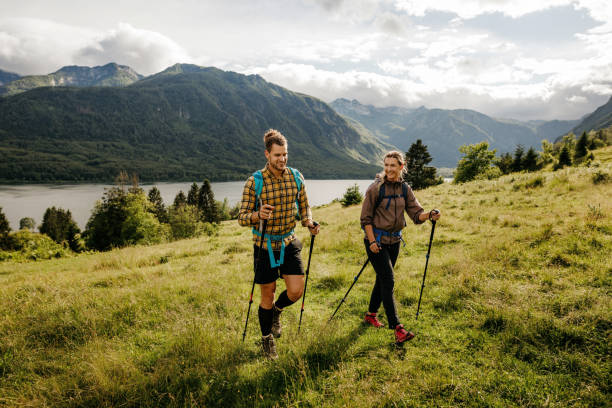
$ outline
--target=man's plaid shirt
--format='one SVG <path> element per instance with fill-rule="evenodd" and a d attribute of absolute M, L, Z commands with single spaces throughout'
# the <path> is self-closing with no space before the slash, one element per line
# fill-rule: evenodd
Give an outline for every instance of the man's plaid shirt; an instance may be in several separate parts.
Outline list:
<path fill-rule="evenodd" d="M 261 170 L 263 178 L 263 185 L 260 197 L 262 204 L 274 205 L 274 210 L 267 224 L 266 234 L 275 235 L 283 235 L 291 231 L 296 226 L 296 204 L 297 186 L 292 172 L 286 167 L 281 178 L 277 178 L 271 173 L 267 166 Z M 241 207 L 239 212 L 238 221 L 241 226 L 249 226 L 259 229 L 259 222 L 252 222 L 251 218 L 254 211 L 256 198 L 254 177 L 250 176 L 245 183 L 242 196 Z M 312 219 L 311 211 L 309 206 L 303 177 L 299 174 L 302 179 L 302 184 L 298 199 L 300 212 L 300 219 L 303 226 L 307 226 Z M 272 250 L 281 250 L 281 241 L 272 241 Z M 295 239 L 295 233 L 284 239 L 286 245 Z M 261 237 L 253 233 L 253 241 L 258 245 Z M 267 248 L 266 239 L 262 248 Z"/>

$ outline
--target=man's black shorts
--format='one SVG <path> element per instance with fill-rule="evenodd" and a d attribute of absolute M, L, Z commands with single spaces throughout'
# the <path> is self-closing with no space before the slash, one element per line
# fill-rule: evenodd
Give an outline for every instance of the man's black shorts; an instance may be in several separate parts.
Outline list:
<path fill-rule="evenodd" d="M 272 268 L 270 266 L 269 254 L 267 248 L 261 248 L 261 256 L 260 263 L 257 267 L 257 258 L 259 247 L 254 244 L 254 265 L 257 269 L 255 276 L 255 283 L 260 284 L 265 284 L 274 282 L 283 275 L 304 275 L 304 270 L 301 257 L 302 243 L 296 238 L 285 247 L 284 260 L 280 267 Z M 276 262 L 280 257 L 280 250 L 273 252 Z"/>

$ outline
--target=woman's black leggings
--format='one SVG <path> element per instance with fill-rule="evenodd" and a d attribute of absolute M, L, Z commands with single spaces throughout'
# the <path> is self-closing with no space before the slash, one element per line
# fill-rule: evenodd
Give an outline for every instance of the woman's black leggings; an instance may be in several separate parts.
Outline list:
<path fill-rule="evenodd" d="M 371 313 L 376 313 L 382 303 L 384 307 L 390 329 L 394 329 L 399 324 L 394 299 L 394 280 L 393 269 L 399 253 L 400 242 L 388 245 L 384 244 L 381 245 L 381 250 L 376 254 L 370 251 L 368 241 L 364 240 L 368 257 L 376 273 L 376 281 L 372 292 L 368 311 Z"/>

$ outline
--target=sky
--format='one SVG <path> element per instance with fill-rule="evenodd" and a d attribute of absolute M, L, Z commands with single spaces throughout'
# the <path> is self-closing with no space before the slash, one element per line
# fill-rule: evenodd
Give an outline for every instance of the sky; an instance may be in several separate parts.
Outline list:
<path fill-rule="evenodd" d="M 24 75 L 48 74 L 68 65 L 95 66 L 113 62 L 129 66 L 144 75 L 156 73 L 176 63 L 190 63 L 248 74 L 259 74 L 268 81 L 330 102 L 337 98 L 355 99 L 364 104 L 414 108 L 473 109 L 494 117 L 524 120 L 578 119 L 605 103 L 612 94 L 612 2 L 605 0 L 253 0 L 211 1 L 204 0 L 142 1 L 0 0 L 0 69 Z"/>

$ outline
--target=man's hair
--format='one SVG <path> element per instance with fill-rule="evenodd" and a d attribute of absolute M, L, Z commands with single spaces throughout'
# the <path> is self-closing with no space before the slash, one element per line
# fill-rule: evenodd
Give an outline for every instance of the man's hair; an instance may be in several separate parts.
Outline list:
<path fill-rule="evenodd" d="M 407 171 L 407 169 L 405 165 L 406 162 L 404 154 L 398 151 L 389 151 L 384 155 L 383 160 L 383 167 L 384 165 L 384 161 L 388 158 L 393 158 L 397 160 L 399 162 L 400 166 L 404 164 L 404 166 L 400 174 L 400 179 L 401 177 L 402 181 Z M 385 174 L 383 169 L 383 172 L 379 173 L 377 176 L 383 179 Z"/>
<path fill-rule="evenodd" d="M 265 132 L 263 139 L 265 145 L 266 151 L 270 152 L 274 143 L 280 146 L 286 146 L 287 142 L 286 138 L 278 131 L 274 129 L 270 129 Z"/>

